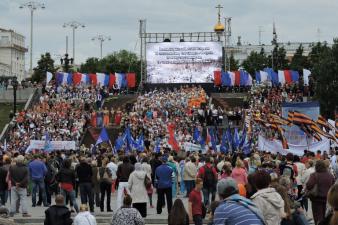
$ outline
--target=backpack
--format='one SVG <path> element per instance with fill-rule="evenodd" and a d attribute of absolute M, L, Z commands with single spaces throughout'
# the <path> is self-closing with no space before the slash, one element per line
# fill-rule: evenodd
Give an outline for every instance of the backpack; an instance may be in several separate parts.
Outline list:
<path fill-rule="evenodd" d="M 204 166 L 204 170 L 203 183 L 203 187 L 207 188 L 212 187 L 214 187 L 216 183 L 216 178 L 214 174 L 212 169 L 214 168 L 212 167 L 210 168 L 206 166 Z"/>
<path fill-rule="evenodd" d="M 103 181 L 110 183 L 112 183 L 112 175 L 110 169 L 106 167 L 107 168 L 100 168 L 99 173 L 100 173 L 100 177 L 102 180 Z"/>
<path fill-rule="evenodd" d="M 283 169 L 282 172 L 281 176 L 282 175 L 288 177 L 292 180 L 290 181 L 294 181 L 295 177 L 295 173 L 294 170 L 293 165 L 286 164 Z"/>
<path fill-rule="evenodd" d="M 54 185 L 55 182 L 56 184 L 56 176 L 58 172 L 58 169 L 53 166 L 53 164 L 49 164 L 45 166 L 47 167 L 47 172 L 45 176 L 45 181 L 49 186 Z"/>

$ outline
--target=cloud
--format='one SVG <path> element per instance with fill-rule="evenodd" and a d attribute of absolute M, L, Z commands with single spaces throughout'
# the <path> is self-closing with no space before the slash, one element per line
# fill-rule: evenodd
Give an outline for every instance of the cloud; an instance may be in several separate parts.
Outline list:
<path fill-rule="evenodd" d="M 72 32 L 70 28 L 64 29 L 61 24 L 74 20 L 84 23 L 87 27 L 76 30 L 76 62 L 83 62 L 89 57 L 99 57 L 99 43 L 91 41 L 91 38 L 99 34 L 110 35 L 112 40 L 104 43 L 104 54 L 123 49 L 138 51 L 139 46 L 135 45 L 138 41 L 139 19 L 143 18 L 147 19 L 147 32 L 175 32 L 212 31 L 217 19 L 215 5 L 223 4 L 222 16 L 232 16 L 232 42 L 236 44 L 237 36 L 242 36 L 243 42 L 254 44 L 258 42 L 258 27 L 263 26 L 262 43 L 270 43 L 272 36 L 272 24 L 275 20 L 279 40 L 284 42 L 291 41 L 301 41 L 308 42 L 318 40 L 317 29 L 321 28 L 321 39 L 331 41 L 333 37 L 338 36 L 336 29 L 338 22 L 336 18 L 336 10 L 338 6 L 338 2 L 334 0 L 300 0 L 296 1 L 292 0 L 277 1 L 273 0 L 230 0 L 226 1 L 216 0 L 212 1 L 198 0 L 72 0 L 45 0 L 46 9 L 34 12 L 34 64 L 39 55 L 47 51 L 53 55 L 65 52 L 65 36 L 69 35 L 69 52 L 72 53 Z M 28 10 L 20 10 L 19 6 L 25 0 L 0 0 L 0 19 L 4 28 L 11 28 L 26 36 L 26 46 L 29 46 L 30 15 Z"/>

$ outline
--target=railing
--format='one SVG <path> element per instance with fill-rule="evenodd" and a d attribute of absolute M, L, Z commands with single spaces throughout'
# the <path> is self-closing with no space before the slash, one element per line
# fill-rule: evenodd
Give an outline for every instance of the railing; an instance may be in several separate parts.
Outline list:
<path fill-rule="evenodd" d="M 36 88 L 32 94 L 30 96 L 24 108 L 24 110 L 26 110 L 30 108 L 39 101 L 39 99 L 41 95 L 41 90 L 40 88 Z M 6 124 L 1 133 L 0 138 L 0 142 L 4 142 L 2 141 L 6 138 L 7 140 L 9 135 L 10 130 L 14 124 L 14 119 L 13 119 L 7 124 Z"/>

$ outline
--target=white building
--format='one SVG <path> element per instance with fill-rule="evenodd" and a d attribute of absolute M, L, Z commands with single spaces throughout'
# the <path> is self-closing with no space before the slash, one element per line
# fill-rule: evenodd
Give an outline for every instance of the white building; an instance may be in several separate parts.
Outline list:
<path fill-rule="evenodd" d="M 19 82 L 25 78 L 25 53 L 29 50 L 25 46 L 25 37 L 22 35 L 17 33 L 12 30 L 8 30 L 0 28 L 0 76 L 16 76 Z"/>
<path fill-rule="evenodd" d="M 235 59 L 240 61 L 239 62 L 241 63 L 249 56 L 252 51 L 260 53 L 261 49 L 263 48 L 266 55 L 271 55 L 274 48 L 274 45 L 269 44 L 271 45 L 240 45 L 232 46 L 228 47 L 226 51 L 229 57 L 231 53 L 233 54 Z M 278 43 L 279 48 L 280 47 L 284 47 L 286 51 L 286 55 L 287 59 L 291 61 L 291 60 L 299 46 L 302 45 L 303 49 L 303 54 L 304 56 L 308 56 L 311 51 L 313 44 L 314 43 L 298 42 L 288 42 L 286 43 Z M 332 46 L 329 43 L 328 46 Z"/>

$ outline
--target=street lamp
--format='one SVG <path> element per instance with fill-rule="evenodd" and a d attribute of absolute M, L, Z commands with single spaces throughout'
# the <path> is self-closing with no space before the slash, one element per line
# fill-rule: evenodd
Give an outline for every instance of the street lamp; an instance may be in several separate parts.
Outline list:
<path fill-rule="evenodd" d="M 94 37 L 90 40 L 94 41 L 97 40 L 100 42 L 100 57 L 102 60 L 102 52 L 103 42 L 107 40 L 108 41 L 112 40 L 111 39 L 111 38 L 110 36 L 98 35 Z"/>
<path fill-rule="evenodd" d="M 75 21 L 70 21 L 72 22 L 64 23 L 63 26 L 64 28 L 69 27 L 71 27 L 73 32 L 73 63 L 75 60 L 75 30 L 80 27 L 84 28 L 85 26 L 85 25 L 79 22 Z"/>
<path fill-rule="evenodd" d="M 68 58 L 68 55 L 67 52 L 63 58 L 61 56 L 60 61 L 62 66 L 64 66 L 64 70 L 65 72 L 69 72 L 70 66 L 70 65 L 74 63 L 74 59 L 72 58 Z"/>
<path fill-rule="evenodd" d="M 15 116 L 16 110 L 16 93 L 18 85 L 19 84 L 16 77 L 14 77 L 13 79 L 12 77 L 11 84 L 13 88 L 13 99 L 14 101 L 13 112 Z"/>
<path fill-rule="evenodd" d="M 32 1 L 20 5 L 19 8 L 21 9 L 28 8 L 30 10 L 31 16 L 31 22 L 30 39 L 30 72 L 31 74 L 33 70 L 32 67 L 33 49 L 33 12 L 38 9 L 45 9 L 45 7 L 44 3 L 40 3 Z"/>

